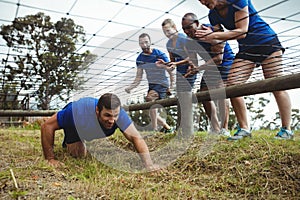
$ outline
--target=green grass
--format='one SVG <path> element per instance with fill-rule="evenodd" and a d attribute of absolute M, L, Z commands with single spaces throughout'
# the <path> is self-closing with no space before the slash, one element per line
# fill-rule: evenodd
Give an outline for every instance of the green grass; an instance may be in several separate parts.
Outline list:
<path fill-rule="evenodd" d="M 300 140 L 297 131 L 295 141 L 280 141 L 272 139 L 276 132 L 267 130 L 255 131 L 252 138 L 236 142 L 230 142 L 223 138 L 208 137 L 206 133 L 197 133 L 185 152 L 175 160 L 160 171 L 152 173 L 132 173 L 125 170 L 117 170 L 99 162 L 94 156 L 89 156 L 83 159 L 75 159 L 69 156 L 61 146 L 63 135 L 61 131 L 56 134 L 55 141 L 55 155 L 65 164 L 65 168 L 55 169 L 47 165 L 42 156 L 39 130 L 11 129 L 0 129 L 1 156 L 0 165 L 0 199 L 67 199 L 71 200 L 76 199 L 299 199 L 300 195 Z M 145 139 L 153 155 L 158 150 L 171 143 L 174 136 L 159 134 Z M 127 151 L 132 151 L 133 147 L 124 138 L 120 132 L 107 140 L 117 147 Z M 13 169 L 19 188 L 15 188 L 9 169 Z M 108 156 L 112 156 L 112 152 L 107 151 Z M 170 152 L 174 151 L 170 147 Z M 140 170 L 140 166 L 135 169 Z M 120 159 L 129 159 L 125 157 Z"/>

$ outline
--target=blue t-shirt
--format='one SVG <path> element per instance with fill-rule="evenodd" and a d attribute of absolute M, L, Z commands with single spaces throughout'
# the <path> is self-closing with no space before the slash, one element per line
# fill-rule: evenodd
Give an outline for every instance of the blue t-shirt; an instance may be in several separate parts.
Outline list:
<path fill-rule="evenodd" d="M 178 38 L 177 36 L 175 47 L 173 47 L 172 40 L 173 39 L 169 39 L 166 45 L 166 47 L 168 51 L 172 56 L 173 57 L 175 62 L 177 62 L 183 60 L 188 57 L 188 56 L 185 50 L 184 51 L 186 44 L 187 37 L 186 35 L 182 33 L 178 33 Z M 189 64 L 184 64 L 186 65 L 181 65 L 176 68 L 178 73 L 182 74 L 186 74 L 189 66 Z"/>
<path fill-rule="evenodd" d="M 90 97 L 86 97 L 70 103 L 63 108 L 62 110 L 57 113 L 57 118 L 59 127 L 64 129 L 65 134 L 74 134 L 74 138 L 77 133 L 81 140 L 85 140 L 89 141 L 95 139 L 107 137 L 113 134 L 118 127 L 122 131 L 126 130 L 132 122 L 131 120 L 123 108 L 120 109 L 119 117 L 114 125 L 111 129 L 106 129 L 102 127 L 97 118 L 96 113 L 96 108 L 98 101 L 98 99 Z M 73 136 L 67 135 L 71 137 Z"/>
<path fill-rule="evenodd" d="M 244 50 L 252 47 L 258 44 L 264 44 L 271 40 L 275 38 L 276 34 L 272 28 L 259 16 L 252 3 L 251 0 L 227 0 L 228 6 L 228 12 L 226 17 L 224 18 L 219 15 L 216 9 L 210 10 L 209 14 L 209 18 L 211 25 L 215 26 L 215 25 L 219 24 L 223 25 L 226 29 L 231 30 L 235 29 L 235 21 L 234 17 L 236 12 L 245 7 L 248 6 L 249 14 L 249 22 L 248 33 L 246 37 L 242 39 L 238 39 L 239 47 L 240 51 L 244 51 Z"/>
<path fill-rule="evenodd" d="M 169 80 L 166 74 L 166 70 L 163 68 L 158 68 L 155 63 L 159 59 L 161 59 L 165 61 L 165 62 L 169 62 L 169 59 L 167 55 L 163 52 L 157 49 L 153 49 L 151 55 L 140 53 L 136 60 L 136 64 L 138 68 L 141 68 L 145 70 L 147 79 L 149 84 L 157 84 L 162 85 L 166 87 L 169 87 Z"/>
<path fill-rule="evenodd" d="M 218 55 L 217 53 L 211 51 L 212 44 L 205 42 L 200 40 L 188 39 L 187 44 L 187 48 L 190 53 L 195 53 L 199 55 L 205 62 L 209 60 Z M 228 42 L 225 42 L 223 53 L 223 58 L 221 63 L 220 66 L 231 66 L 233 62 L 234 58 L 234 54 Z M 202 24 L 205 26 L 213 28 L 210 24 Z"/>

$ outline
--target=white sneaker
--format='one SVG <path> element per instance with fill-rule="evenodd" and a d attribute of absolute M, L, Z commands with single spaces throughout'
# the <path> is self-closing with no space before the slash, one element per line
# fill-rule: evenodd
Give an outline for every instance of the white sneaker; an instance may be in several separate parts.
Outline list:
<path fill-rule="evenodd" d="M 229 131 L 224 128 L 222 128 L 219 133 L 219 135 L 226 136 L 226 137 L 230 137 L 231 136 Z"/>
<path fill-rule="evenodd" d="M 291 140 L 293 140 L 294 136 L 294 135 L 293 131 L 289 130 L 286 130 L 288 129 L 282 127 L 275 137 L 275 139 Z"/>

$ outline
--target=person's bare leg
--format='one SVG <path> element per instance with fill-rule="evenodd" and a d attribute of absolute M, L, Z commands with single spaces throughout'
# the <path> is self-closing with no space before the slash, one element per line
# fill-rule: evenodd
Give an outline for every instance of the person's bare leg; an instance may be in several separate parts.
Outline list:
<path fill-rule="evenodd" d="M 166 129 L 170 129 L 171 127 L 167 124 L 165 120 L 158 115 L 157 116 L 157 124 L 161 125 L 162 126 Z"/>
<path fill-rule="evenodd" d="M 273 92 L 275 99 L 277 103 L 281 119 L 282 127 L 284 127 L 289 130 L 291 130 L 290 123 L 291 125 L 291 103 L 289 95 L 287 91 L 277 91 Z"/>
<path fill-rule="evenodd" d="M 149 112 L 150 117 L 152 126 L 155 131 L 158 129 L 157 124 L 157 110 L 155 107 L 154 109 L 150 109 Z"/>
<path fill-rule="evenodd" d="M 217 113 L 216 107 L 213 101 L 205 101 L 201 103 L 203 104 L 203 105 L 206 113 L 211 123 L 212 128 L 214 132 L 219 132 L 220 130 L 220 129 Z"/>
<path fill-rule="evenodd" d="M 157 131 L 158 127 L 157 126 L 157 108 L 153 108 L 149 110 L 149 114 L 151 121 L 152 126 L 155 131 Z M 146 97 L 146 101 L 148 102 L 153 101 L 159 98 L 159 94 L 155 91 L 154 90 L 150 90 L 147 95 Z"/>
<path fill-rule="evenodd" d="M 219 114 L 220 122 L 220 129 L 223 129 L 228 130 L 229 114 L 230 110 L 229 109 L 229 100 L 225 98 L 220 98 L 222 99 L 219 99 L 217 103 L 218 103 Z M 226 82 L 227 81 L 223 80 L 219 82 L 218 87 L 219 88 L 225 88 L 226 86 Z"/>
<path fill-rule="evenodd" d="M 221 120 L 220 124 L 220 128 L 224 128 L 224 129 L 228 130 L 229 114 L 229 100 L 227 99 L 220 99 L 218 102 L 219 108 L 220 122 Z"/>
<path fill-rule="evenodd" d="M 203 101 L 202 104 L 204 108 L 206 114 L 209 119 L 212 129 L 212 131 L 216 133 L 220 132 L 220 126 L 218 116 L 217 109 L 215 104 L 214 101 Z M 206 86 L 202 86 L 201 84 L 201 88 L 200 91 L 207 91 L 208 89 L 208 87 Z"/>
<path fill-rule="evenodd" d="M 226 84 L 228 86 L 236 85 L 245 83 L 249 78 L 255 66 L 255 64 L 249 61 L 241 59 L 235 59 L 235 60 L 230 70 Z M 240 128 L 247 130 L 250 128 L 248 124 L 247 114 L 247 110 L 245 102 L 243 97 L 236 97 L 230 99 L 231 103 L 232 106 L 239 124 Z"/>
<path fill-rule="evenodd" d="M 248 130 L 249 130 L 247 115 L 247 110 L 245 102 L 243 97 L 237 97 L 235 98 L 231 98 L 231 103 L 233 108 L 238 122 L 241 129 L 242 128 Z"/>
<path fill-rule="evenodd" d="M 282 127 L 284 127 L 288 130 L 291 130 L 290 123 L 291 125 L 291 101 L 288 92 L 283 90 L 284 91 L 277 91 L 273 92 L 279 111 L 281 119 Z M 267 59 L 262 63 L 263 73 L 264 71 L 264 76 L 266 79 L 269 78 L 281 76 L 285 75 L 284 74 L 284 72 L 282 64 L 282 51 L 277 51 L 270 55 L 268 59 Z"/>
<path fill-rule="evenodd" d="M 194 133 L 193 116 L 193 103 L 192 92 L 190 91 L 179 91 L 177 92 L 178 98 L 178 107 L 180 114 L 179 118 L 178 116 L 180 126 L 179 126 L 182 131 L 183 136 L 186 137 L 192 137 Z"/>

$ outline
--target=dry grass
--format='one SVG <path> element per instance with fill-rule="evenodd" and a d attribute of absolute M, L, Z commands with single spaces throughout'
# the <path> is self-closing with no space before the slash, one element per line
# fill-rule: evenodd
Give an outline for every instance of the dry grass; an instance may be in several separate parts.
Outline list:
<path fill-rule="evenodd" d="M 186 152 L 159 172 L 151 173 L 132 173 L 117 170 L 103 164 L 91 156 L 84 159 L 76 159 L 69 157 L 61 147 L 62 134 L 56 134 L 56 142 L 55 152 L 59 159 L 65 163 L 65 168 L 55 169 L 47 165 L 42 156 L 39 130 L 5 129 L 0 129 L 1 156 L 0 165 L 0 199 L 127 199 L 300 199 L 300 140 L 297 136 L 294 141 L 278 141 L 272 139 L 275 133 L 270 131 L 255 131 L 253 138 L 237 142 L 229 142 L 222 138 L 213 140 L 204 133 L 197 133 Z M 146 139 L 152 153 L 172 141 L 172 136 L 157 134 Z M 130 151 L 133 147 L 118 133 L 109 139 L 113 144 Z M 11 174 L 10 168 L 14 173 L 19 188 L 16 188 Z"/>

